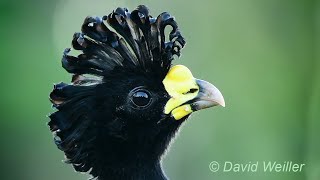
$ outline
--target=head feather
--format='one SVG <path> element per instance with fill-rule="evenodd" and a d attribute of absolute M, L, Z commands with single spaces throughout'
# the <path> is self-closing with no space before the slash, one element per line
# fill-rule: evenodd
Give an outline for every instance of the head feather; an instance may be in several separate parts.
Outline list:
<path fill-rule="evenodd" d="M 68 55 L 71 49 L 66 49 L 63 56 L 62 63 L 63 67 L 70 73 L 79 74 L 91 74 L 101 76 L 105 76 L 116 67 L 129 68 L 138 68 L 148 72 L 155 72 L 165 75 L 170 67 L 174 55 L 180 56 L 180 50 L 185 46 L 185 41 L 181 34 L 177 24 L 173 17 L 169 13 L 165 12 L 154 18 L 149 14 L 149 9 L 142 5 L 130 13 L 127 8 L 118 8 L 113 12 L 107 16 L 99 17 L 87 17 L 84 22 L 81 29 L 82 33 L 75 33 L 72 41 L 72 45 L 74 49 L 82 51 L 80 55 L 76 57 Z M 168 25 L 172 27 L 169 37 L 165 38 L 165 29 Z"/>

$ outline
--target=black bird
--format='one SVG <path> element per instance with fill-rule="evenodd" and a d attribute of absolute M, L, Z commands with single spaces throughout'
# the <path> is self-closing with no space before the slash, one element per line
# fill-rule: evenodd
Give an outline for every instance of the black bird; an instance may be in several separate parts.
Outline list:
<path fill-rule="evenodd" d="M 62 60 L 62 65 L 65 70 L 73 75 L 71 84 L 62 83 L 56 84 L 50 95 L 50 99 L 56 109 L 50 116 L 49 126 L 54 135 L 54 140 L 57 147 L 65 153 L 67 163 L 72 164 L 77 172 L 87 172 L 99 180 L 163 180 L 167 179 L 161 168 L 161 158 L 180 126 L 189 116 L 194 111 L 218 105 L 225 106 L 223 97 L 218 89 L 208 82 L 194 78 L 188 68 L 182 65 L 172 65 L 173 55 L 180 56 L 180 50 L 185 46 L 185 41 L 174 18 L 169 13 L 165 12 L 156 17 L 151 16 L 147 7 L 141 5 L 131 12 L 125 8 L 118 8 L 107 16 L 99 17 L 86 17 L 79 33 L 75 33 L 72 42 L 72 47 L 80 54 L 76 56 L 69 55 L 70 49 L 65 49 Z M 165 29 L 168 25 L 172 27 L 170 34 L 166 35 Z"/>

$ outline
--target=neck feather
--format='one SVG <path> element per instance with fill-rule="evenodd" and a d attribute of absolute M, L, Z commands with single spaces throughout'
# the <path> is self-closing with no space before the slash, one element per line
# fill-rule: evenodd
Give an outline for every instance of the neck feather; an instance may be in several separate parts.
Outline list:
<path fill-rule="evenodd" d="M 167 180 L 167 179 L 162 170 L 160 162 L 156 162 L 152 163 L 145 163 L 147 164 L 139 163 L 130 163 L 121 167 L 117 167 L 115 166 L 108 168 L 105 169 L 98 178 L 98 180 Z"/>

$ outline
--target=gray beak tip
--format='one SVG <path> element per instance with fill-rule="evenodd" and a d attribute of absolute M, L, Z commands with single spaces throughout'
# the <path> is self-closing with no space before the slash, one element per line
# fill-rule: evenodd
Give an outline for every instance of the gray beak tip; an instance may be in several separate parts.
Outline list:
<path fill-rule="evenodd" d="M 220 106 L 225 107 L 225 101 L 223 96 L 219 89 L 210 83 L 206 81 L 197 79 L 198 80 L 196 80 L 199 87 L 200 88 L 198 98 L 197 96 L 198 102 L 196 102 L 197 106 L 198 109 L 202 109 L 220 105 Z"/>

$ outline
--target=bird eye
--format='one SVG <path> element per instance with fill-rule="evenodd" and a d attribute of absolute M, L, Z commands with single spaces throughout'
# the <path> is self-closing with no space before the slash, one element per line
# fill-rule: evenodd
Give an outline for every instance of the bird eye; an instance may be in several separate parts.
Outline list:
<path fill-rule="evenodd" d="M 147 90 L 143 90 L 139 89 L 141 90 L 137 90 L 133 92 L 131 96 L 131 100 L 134 105 L 138 107 L 144 107 L 148 106 L 151 102 L 151 98 L 152 99 L 150 94 Z"/>

